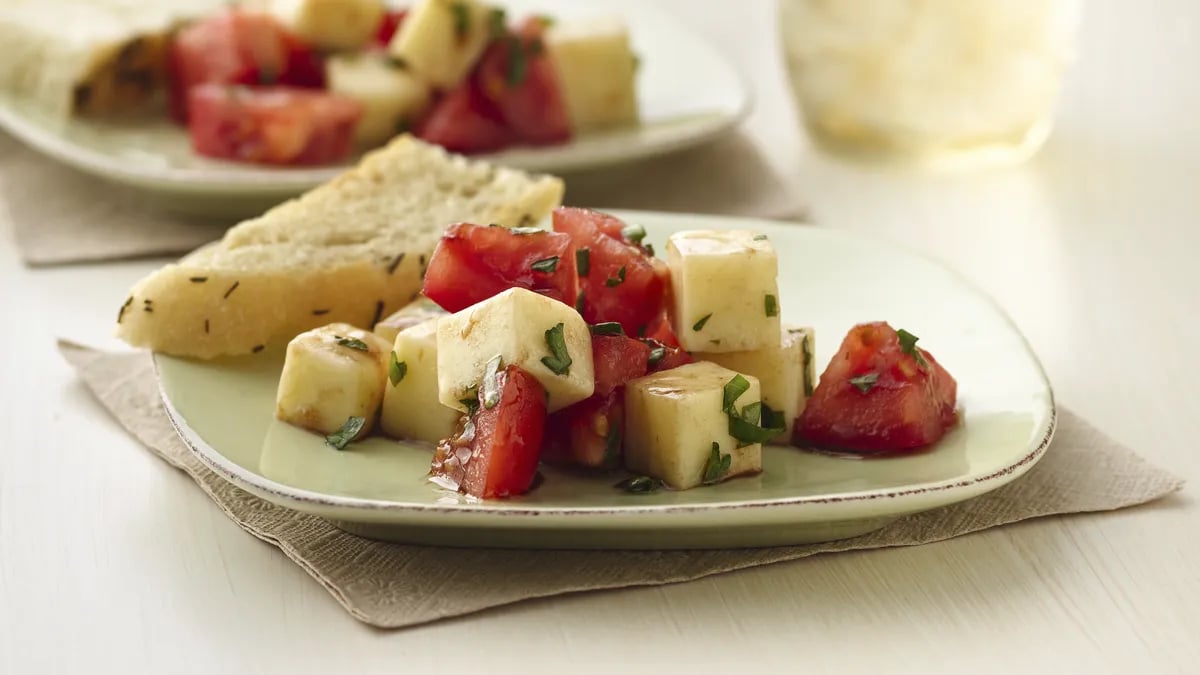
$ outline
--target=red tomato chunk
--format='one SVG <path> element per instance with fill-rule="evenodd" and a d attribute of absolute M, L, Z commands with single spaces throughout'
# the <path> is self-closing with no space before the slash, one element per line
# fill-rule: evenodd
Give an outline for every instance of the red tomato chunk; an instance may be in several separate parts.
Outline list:
<path fill-rule="evenodd" d="M 535 478 L 546 424 L 546 393 L 538 380 L 515 366 L 509 366 L 496 375 L 500 400 L 491 409 L 484 406 L 481 391 L 477 411 L 471 416 L 465 416 L 459 432 L 454 437 L 442 441 L 434 453 L 430 474 L 439 484 L 479 498 L 496 498 L 519 495 L 529 491 Z"/>
<path fill-rule="evenodd" d="M 570 136 L 565 105 L 562 101 L 554 67 L 546 54 L 542 41 L 545 23 L 535 18 L 526 20 L 517 30 L 494 40 L 484 53 L 474 73 L 474 84 L 520 141 L 531 144 L 547 144 L 567 141 Z"/>
<path fill-rule="evenodd" d="M 651 347 L 643 342 L 626 336 L 614 335 L 598 335 L 592 337 L 592 349 L 595 379 L 595 394 L 607 394 L 624 385 L 630 380 L 647 374 Z"/>
<path fill-rule="evenodd" d="M 380 47 L 387 47 L 403 22 L 407 14 L 407 9 L 389 9 L 384 15 L 376 32 L 374 40 L 375 44 Z"/>
<path fill-rule="evenodd" d="M 282 85 L 310 88 L 324 87 L 324 66 L 318 55 L 269 14 L 229 9 L 184 28 L 172 40 L 169 56 L 171 114 L 177 121 L 184 122 L 188 119 L 189 91 L 195 86 L 208 83 L 231 85 Z"/>
<path fill-rule="evenodd" d="M 345 158 L 350 152 L 355 126 L 362 113 L 361 105 L 353 100 L 321 91 L 283 87 L 233 87 L 225 85 L 208 84 L 192 87 L 188 97 L 189 131 L 193 147 L 200 154 L 217 158 L 276 165 L 312 165 L 336 162 Z"/>
<path fill-rule="evenodd" d="M 643 335 L 662 314 L 669 285 L 669 277 L 661 272 L 662 262 L 652 258 L 641 247 L 631 244 L 619 235 L 621 221 L 609 215 L 585 209 L 562 207 L 553 212 L 553 230 L 570 235 L 581 261 L 587 259 L 586 275 L 581 268 L 579 277 L 580 294 L 576 299 L 576 305 L 588 323 L 619 322 L 626 334 L 633 336 Z"/>
<path fill-rule="evenodd" d="M 499 113 L 468 80 L 435 103 L 413 130 L 414 135 L 430 143 L 439 145 L 450 151 L 466 154 L 482 153 L 500 149 L 516 141 L 515 133 L 505 125 Z"/>
<path fill-rule="evenodd" d="M 956 382 L 928 352 L 915 346 L 915 337 L 904 332 L 904 337 L 885 322 L 858 325 L 850 331 L 824 373 L 795 426 L 794 439 L 798 444 L 870 453 L 909 451 L 936 443 L 956 422 Z"/>
<path fill-rule="evenodd" d="M 614 469 L 620 467 L 622 458 L 624 413 L 624 387 L 619 387 L 605 394 L 595 394 L 591 397 L 553 414 L 548 418 L 543 459 L 549 463 L 597 469 Z"/>
<path fill-rule="evenodd" d="M 431 256 L 424 281 L 423 293 L 448 311 L 456 312 L 514 287 L 526 288 L 568 304 L 572 302 L 575 295 L 576 271 L 570 236 L 547 231 L 516 231 L 501 227 L 459 223 L 449 227 Z"/>

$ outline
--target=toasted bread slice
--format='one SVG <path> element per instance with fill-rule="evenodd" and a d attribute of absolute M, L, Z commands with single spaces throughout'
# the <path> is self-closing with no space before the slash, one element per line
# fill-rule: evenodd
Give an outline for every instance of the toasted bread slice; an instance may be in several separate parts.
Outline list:
<path fill-rule="evenodd" d="M 301 196 L 230 229 L 224 238 L 156 271 L 136 284 L 119 312 L 117 334 L 128 343 L 164 353 L 204 358 L 251 353 L 282 345 L 301 332 L 331 322 L 344 322 L 367 329 L 418 296 L 427 259 L 447 224 L 464 221 L 512 226 L 535 224 L 560 203 L 564 187 L 559 179 L 500 168 L 454 155 L 405 135 L 365 157 L 357 167 Z"/>

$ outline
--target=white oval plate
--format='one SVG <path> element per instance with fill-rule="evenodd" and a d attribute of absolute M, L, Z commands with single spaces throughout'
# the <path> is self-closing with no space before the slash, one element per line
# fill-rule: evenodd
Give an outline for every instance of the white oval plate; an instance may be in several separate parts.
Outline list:
<path fill-rule="evenodd" d="M 643 123 L 636 127 L 588 134 L 557 146 L 517 148 L 480 157 L 501 165 L 534 171 L 555 173 L 598 167 L 683 149 L 717 137 L 738 123 L 749 111 L 752 99 L 742 76 L 713 48 L 668 14 L 638 0 L 614 0 L 602 3 L 583 0 L 503 0 L 513 16 L 542 11 L 562 18 L 619 15 L 629 24 L 634 47 L 642 62 L 637 85 Z M 163 118 L 123 122 L 76 119 L 55 121 L 40 113 L 35 104 L 0 93 L 0 126 L 36 150 L 87 173 L 159 194 L 173 209 L 202 213 L 256 213 L 268 204 L 299 194 L 333 177 L 355 163 L 316 168 L 274 168 L 206 159 L 192 152 L 186 131 Z"/>
<path fill-rule="evenodd" d="M 563 548 L 705 548 L 783 545 L 843 538 L 872 531 L 903 515 L 954 503 L 988 492 L 1019 477 L 1041 457 L 1051 437 L 1055 418 L 1052 391 L 1035 356 L 1001 309 L 955 273 L 927 259 L 885 243 L 829 230 L 757 220 L 617 211 L 628 221 L 643 224 L 660 250 L 670 231 L 698 228 L 748 228 L 768 233 L 780 253 L 779 289 L 784 321 L 815 326 L 817 367 L 823 369 L 851 325 L 881 318 L 915 333 L 958 380 L 962 423 L 929 451 L 906 457 L 863 460 L 812 453 L 789 447 L 765 447 L 763 474 L 688 491 L 630 495 L 611 487 L 618 477 L 589 477 L 545 469 L 543 484 L 526 497 L 480 503 L 440 489 L 426 480 L 431 448 L 374 437 L 338 453 L 320 437 L 272 419 L 281 355 L 266 353 L 209 363 L 158 355 L 155 360 L 166 407 L 180 434 L 198 458 L 224 478 L 268 501 L 329 519 L 345 529 L 370 537 L 440 545 Z"/>

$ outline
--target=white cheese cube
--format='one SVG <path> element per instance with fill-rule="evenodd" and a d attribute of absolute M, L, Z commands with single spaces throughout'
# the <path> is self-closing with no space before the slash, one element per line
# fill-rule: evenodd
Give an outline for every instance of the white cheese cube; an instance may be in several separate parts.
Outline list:
<path fill-rule="evenodd" d="M 667 243 L 668 261 L 673 287 L 672 323 L 680 343 L 689 352 L 725 352 L 754 350 L 780 344 L 780 305 L 777 284 L 777 259 L 775 251 L 765 236 L 748 231 L 695 230 L 679 232 L 670 236 Z"/>
<path fill-rule="evenodd" d="M 395 338 L 388 364 L 388 383 L 385 389 L 380 419 L 382 432 L 394 438 L 419 440 L 435 443 L 452 435 L 461 412 L 442 405 L 438 399 L 437 355 L 437 330 L 438 318 L 432 318 L 400 332 Z"/>
<path fill-rule="evenodd" d="M 637 123 L 638 113 L 635 80 L 638 59 L 631 50 L 627 27 L 619 18 L 605 18 L 600 20 L 556 23 L 546 32 L 544 40 L 548 55 L 554 67 L 571 129 L 576 133 Z"/>
<path fill-rule="evenodd" d="M 734 371 L 757 378 L 760 383 L 763 404 L 782 414 L 786 428 L 784 432 L 772 440 L 784 444 L 790 443 L 794 421 L 802 411 L 812 386 L 812 330 L 804 328 L 785 328 L 779 344 L 751 351 L 727 352 L 723 353 L 693 352 L 695 359 L 713 362 Z"/>
<path fill-rule="evenodd" d="M 399 310 L 375 324 L 372 331 L 382 337 L 390 343 L 394 342 L 397 336 L 401 331 L 426 322 L 430 319 L 435 319 L 449 314 L 436 303 L 424 296 L 419 296 L 418 298 Z"/>
<path fill-rule="evenodd" d="M 329 90 L 358 101 L 363 107 L 363 114 L 355 128 L 355 141 L 362 146 L 380 145 L 410 126 L 424 111 L 431 99 L 430 87 L 395 61 L 380 53 L 363 53 L 348 55 L 336 55 L 328 59 L 326 69 Z"/>
<path fill-rule="evenodd" d="M 276 417 L 291 424 L 325 434 L 336 432 L 352 417 L 361 417 L 366 420 L 356 438 L 364 436 L 371 430 L 383 399 L 387 358 L 391 346 L 375 334 L 344 324 L 332 324 L 297 335 L 288 345 L 277 392 Z"/>
<path fill-rule="evenodd" d="M 713 363 L 701 361 L 635 379 L 626 385 L 624 454 L 626 467 L 631 471 L 658 478 L 673 489 L 688 489 L 702 484 L 714 443 L 718 443 L 719 454 L 731 456 L 730 468 L 719 479 L 760 472 L 762 468 L 760 443 L 738 447 L 739 442 L 729 434 L 729 419 L 723 408 L 724 388 L 738 373 Z M 760 384 L 755 377 L 745 376 L 751 386 L 734 401 L 737 410 L 760 400 Z"/>
<path fill-rule="evenodd" d="M 572 307 L 526 289 L 514 288 L 439 320 L 437 344 L 439 399 L 443 404 L 461 410 L 467 409 L 460 401 L 479 385 L 489 360 L 499 354 L 503 366 L 515 365 L 538 380 L 548 393 L 548 411 L 552 412 L 589 397 L 594 392 L 594 378 L 589 327 Z M 555 355 L 553 345 L 560 330 L 562 338 L 559 353 Z"/>
<path fill-rule="evenodd" d="M 389 53 L 404 62 L 411 71 L 442 91 L 452 89 L 463 80 L 483 52 L 489 40 L 491 7 L 474 0 L 419 0 L 407 14 L 404 21 L 388 46 Z"/>
<path fill-rule="evenodd" d="M 307 43 L 319 49 L 330 51 L 360 49 L 373 38 L 386 10 L 382 0 L 269 0 L 270 10 L 290 29 Z"/>

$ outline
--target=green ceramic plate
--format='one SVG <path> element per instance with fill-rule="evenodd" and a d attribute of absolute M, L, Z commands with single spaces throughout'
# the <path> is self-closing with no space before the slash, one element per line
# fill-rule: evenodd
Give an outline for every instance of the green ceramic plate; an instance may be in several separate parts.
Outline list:
<path fill-rule="evenodd" d="M 485 157 L 493 163 L 533 171 L 560 173 L 631 161 L 703 143 L 729 130 L 749 112 L 752 98 L 744 80 L 720 53 L 672 16 L 640 0 L 607 0 L 603 3 L 577 1 L 548 3 L 535 0 L 504 0 L 512 16 L 542 11 L 567 19 L 616 14 L 626 21 L 642 65 L 637 82 L 642 125 L 585 135 L 561 145 L 514 149 Z M 0 92 L 0 128 L 54 159 L 101 178 L 136 187 L 171 210 L 223 216 L 257 215 L 269 206 L 325 182 L 355 163 L 318 168 L 273 168 L 211 160 L 193 153 L 185 130 L 161 118 L 120 122 L 79 119 L 60 121 L 45 115 L 35 104 Z"/>
<path fill-rule="evenodd" d="M 615 477 L 587 477 L 546 469 L 544 483 L 531 494 L 511 500 L 479 502 L 439 489 L 425 479 L 432 449 L 378 438 L 357 444 L 342 453 L 327 447 L 321 437 L 273 420 L 274 396 L 282 355 L 269 353 L 214 362 L 155 356 L 165 403 L 182 437 L 204 463 L 230 481 L 271 502 L 323 517 L 354 533 L 400 541 L 459 546 L 649 548 L 769 546 L 845 538 L 874 530 L 901 516 L 961 501 L 994 489 L 1019 477 L 1042 456 L 1054 428 L 1053 394 L 1039 364 L 1017 329 L 997 306 L 953 272 L 925 258 L 884 243 L 829 230 L 755 220 L 630 212 L 619 215 L 646 227 L 650 241 L 660 246 L 672 230 L 699 228 L 749 228 L 768 233 L 780 253 L 780 296 L 784 320 L 816 327 L 818 365 L 826 364 L 848 328 L 861 321 L 884 319 L 915 333 L 958 380 L 963 423 L 929 451 L 910 457 L 865 460 L 812 453 L 788 447 L 766 447 L 763 474 L 700 489 L 632 496 L 612 488 Z"/>

